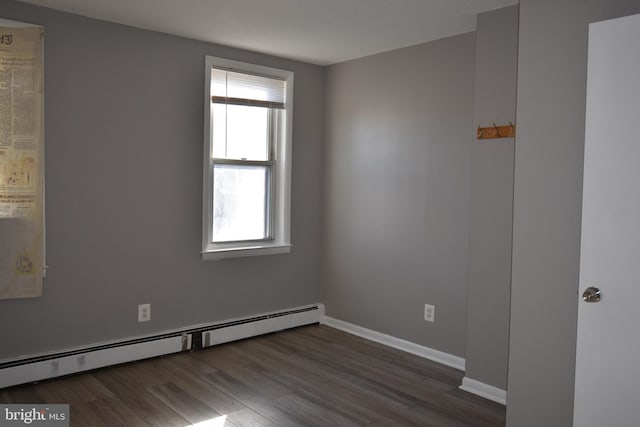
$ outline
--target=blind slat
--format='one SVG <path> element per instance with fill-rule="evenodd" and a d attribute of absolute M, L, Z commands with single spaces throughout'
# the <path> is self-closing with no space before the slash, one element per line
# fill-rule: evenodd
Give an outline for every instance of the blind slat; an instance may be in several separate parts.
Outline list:
<path fill-rule="evenodd" d="M 220 96 L 212 96 L 212 103 L 225 104 L 261 107 L 275 109 L 285 109 L 285 104 L 278 102 L 255 100 L 251 99 L 239 98 L 235 98 Z"/>

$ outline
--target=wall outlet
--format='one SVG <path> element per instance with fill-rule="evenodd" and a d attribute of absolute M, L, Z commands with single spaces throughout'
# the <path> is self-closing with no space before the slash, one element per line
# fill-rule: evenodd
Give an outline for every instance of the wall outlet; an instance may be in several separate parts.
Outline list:
<path fill-rule="evenodd" d="M 151 309 L 150 304 L 146 303 L 148 304 L 142 304 L 138 305 L 138 322 L 146 322 L 151 320 Z"/>
<path fill-rule="evenodd" d="M 425 304 L 424 313 L 424 317 L 425 321 L 432 322 L 436 321 L 435 320 L 435 305 Z"/>

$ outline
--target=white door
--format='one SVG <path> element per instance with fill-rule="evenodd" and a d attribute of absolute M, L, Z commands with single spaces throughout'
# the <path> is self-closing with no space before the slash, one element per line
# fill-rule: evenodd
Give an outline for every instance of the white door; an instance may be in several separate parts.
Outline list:
<path fill-rule="evenodd" d="M 589 30 L 589 48 L 582 230 L 575 393 L 574 427 L 640 427 L 640 14 L 628 17 L 591 24 Z M 600 288 L 601 302 L 583 302 L 583 292 L 589 287 Z"/>

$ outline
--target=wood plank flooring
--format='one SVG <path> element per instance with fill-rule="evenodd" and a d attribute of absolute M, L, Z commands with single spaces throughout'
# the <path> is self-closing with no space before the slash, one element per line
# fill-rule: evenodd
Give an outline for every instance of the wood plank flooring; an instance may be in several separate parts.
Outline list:
<path fill-rule="evenodd" d="M 356 426 L 487 427 L 504 426 L 505 407 L 457 389 L 463 376 L 463 372 L 324 326 L 313 325 L 195 351 L 101 369 L 81 374 L 0 390 L 0 403 L 70 403 L 72 426 L 185 426 L 196 424 L 221 427 L 264 426 L 270 427 L 305 426 Z"/>

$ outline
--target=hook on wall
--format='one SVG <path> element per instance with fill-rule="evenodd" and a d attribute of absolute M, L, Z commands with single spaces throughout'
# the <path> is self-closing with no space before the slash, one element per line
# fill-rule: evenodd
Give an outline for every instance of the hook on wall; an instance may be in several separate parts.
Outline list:
<path fill-rule="evenodd" d="M 508 125 L 497 126 L 495 122 L 492 122 L 493 126 L 487 127 L 482 127 L 478 126 L 477 131 L 477 139 L 487 139 L 506 138 L 510 138 L 515 137 L 515 126 L 510 120 Z"/>

